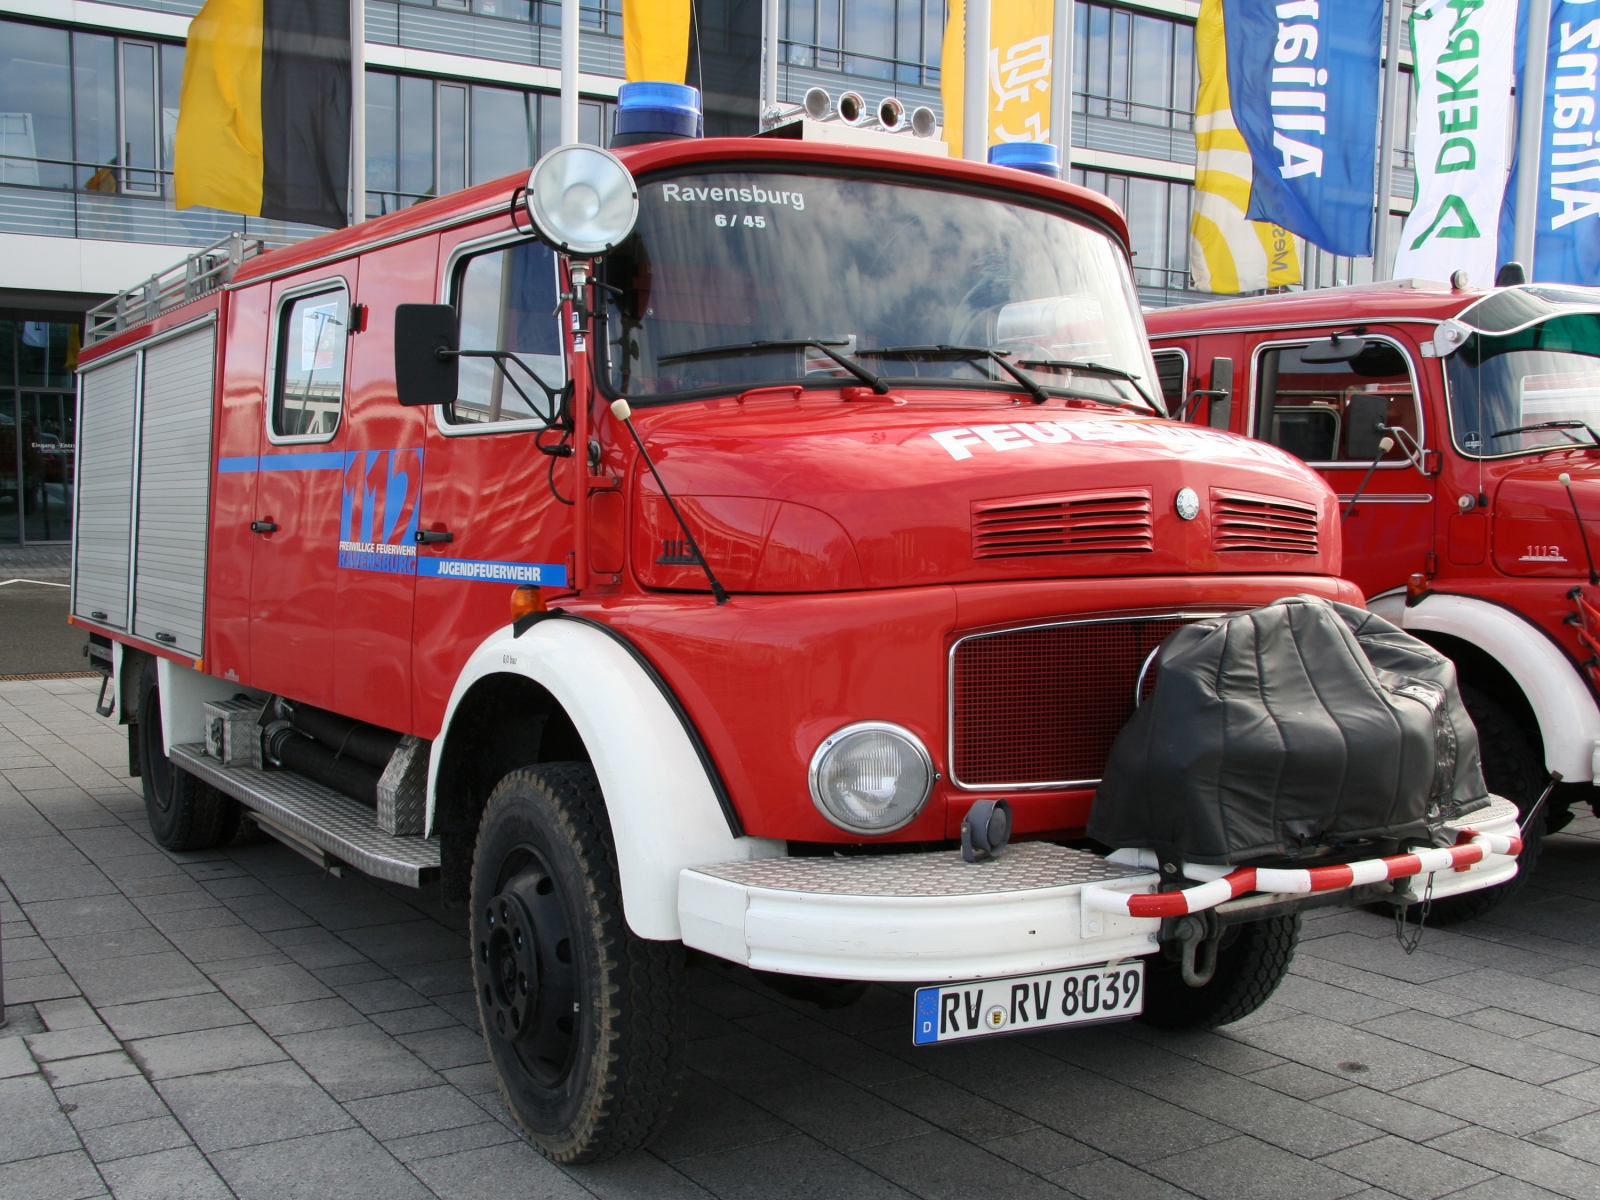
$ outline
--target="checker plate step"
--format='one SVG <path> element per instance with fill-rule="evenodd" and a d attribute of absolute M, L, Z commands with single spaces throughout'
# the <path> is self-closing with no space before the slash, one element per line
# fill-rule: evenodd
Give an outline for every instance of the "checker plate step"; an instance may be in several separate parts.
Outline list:
<path fill-rule="evenodd" d="M 1123 866 L 1088 852 L 1044 842 L 1028 842 L 1010 845 L 997 860 L 964 863 L 959 851 L 842 857 L 788 857 L 709 865 L 695 868 L 698 873 L 746 886 L 784 891 L 859 896 L 940 897 L 1011 892 L 1060 887 L 1151 874 L 1150 870 Z"/>
<path fill-rule="evenodd" d="M 170 756 L 175 765 L 208 782 L 293 835 L 343 863 L 373 877 L 415 888 L 435 877 L 441 864 L 438 840 L 388 835 L 377 828 L 375 812 L 354 800 L 289 770 L 264 771 L 248 766 L 226 766 L 205 754 L 203 744 L 173 745 Z"/>

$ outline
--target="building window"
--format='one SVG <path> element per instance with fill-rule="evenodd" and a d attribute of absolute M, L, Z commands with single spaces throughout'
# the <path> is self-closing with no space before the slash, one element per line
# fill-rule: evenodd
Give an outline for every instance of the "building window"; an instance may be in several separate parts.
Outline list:
<path fill-rule="evenodd" d="M 1194 57 L 1194 25 L 1108 6 L 1078 2 L 1075 10 L 1074 111 L 1097 117 L 1192 131 L 1197 78 Z"/>
<path fill-rule="evenodd" d="M 940 86 L 939 69 L 947 14 L 945 0 L 787 0 L 784 12 L 785 61 L 791 66 L 831 70 L 887 82 L 930 87 Z"/>
<path fill-rule="evenodd" d="M 540 2 L 536 0 L 401 0 L 407 4 L 463 12 L 559 28 L 561 21 L 561 5 L 557 2 Z M 621 19 L 621 0 L 586 0 L 580 7 L 580 26 L 585 30 L 620 37 L 622 32 Z"/>
<path fill-rule="evenodd" d="M 1074 168 L 1071 181 L 1111 198 L 1127 215 L 1135 278 L 1138 286 L 1181 290 L 1189 287 L 1188 270 L 1189 231 L 1193 186 L 1187 183 Z"/>
<path fill-rule="evenodd" d="M 371 71 L 367 72 L 367 216 L 383 215 L 425 199 L 529 169 L 541 152 L 559 144 L 559 97 L 552 94 Z M 587 99 L 580 103 L 580 140 L 602 146 L 609 136 L 614 103 Z"/>
<path fill-rule="evenodd" d="M 0 20 L 0 184 L 164 198 L 170 196 L 173 148 L 185 50 L 178 45 Z"/>

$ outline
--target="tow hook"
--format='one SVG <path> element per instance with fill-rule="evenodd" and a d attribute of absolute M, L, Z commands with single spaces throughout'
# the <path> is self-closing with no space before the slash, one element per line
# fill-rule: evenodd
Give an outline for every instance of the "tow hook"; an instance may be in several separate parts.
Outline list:
<path fill-rule="evenodd" d="M 1222 922 L 1212 910 L 1167 920 L 1172 921 L 1172 929 L 1163 931 L 1163 941 L 1176 940 L 1179 944 L 1182 975 L 1187 986 L 1197 988 L 1203 987 L 1211 982 L 1216 969 L 1218 953 L 1224 929 Z"/>

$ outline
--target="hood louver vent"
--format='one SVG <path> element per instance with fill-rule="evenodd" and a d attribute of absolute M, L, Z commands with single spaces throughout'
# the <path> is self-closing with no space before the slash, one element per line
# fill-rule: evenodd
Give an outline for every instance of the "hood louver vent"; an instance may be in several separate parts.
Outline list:
<path fill-rule="evenodd" d="M 1211 516 L 1213 547 L 1218 553 L 1237 552 L 1316 554 L 1319 549 L 1317 508 L 1307 504 L 1261 495 L 1211 489 Z"/>
<path fill-rule="evenodd" d="M 976 502 L 973 506 L 973 554 L 976 559 L 1086 553 L 1150 552 L 1154 550 L 1151 495 L 1147 489 L 1133 491 L 1065 493 Z"/>

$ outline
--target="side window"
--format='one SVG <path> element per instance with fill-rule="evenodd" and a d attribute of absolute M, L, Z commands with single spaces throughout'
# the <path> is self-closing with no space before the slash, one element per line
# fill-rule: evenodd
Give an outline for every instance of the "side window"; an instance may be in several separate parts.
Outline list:
<path fill-rule="evenodd" d="M 347 337 L 348 296 L 342 287 L 310 295 L 296 296 L 282 305 L 278 335 L 276 384 L 272 410 L 272 433 L 281 437 L 330 438 L 339 425 L 344 386 Z"/>
<path fill-rule="evenodd" d="M 1355 355 L 1334 361 L 1327 341 L 1295 346 L 1270 347 L 1261 351 L 1256 378 L 1255 435 L 1311 463 L 1347 465 L 1371 463 L 1382 425 L 1404 431 L 1381 461 L 1406 462 L 1421 433 L 1418 410 L 1407 357 L 1388 341 L 1366 340 Z M 1348 349 L 1351 338 L 1342 339 Z"/>
<path fill-rule="evenodd" d="M 558 308 L 559 304 L 555 255 L 544 243 L 529 241 L 466 258 L 456 272 L 455 302 L 459 316 L 459 345 L 462 350 L 503 350 L 515 353 L 520 361 L 503 360 L 515 387 L 489 358 L 461 358 L 457 403 L 442 410 L 446 424 L 465 426 L 542 420 L 518 391 L 518 386 L 542 408 L 545 394 L 530 372 L 554 389 L 565 383 Z"/>
<path fill-rule="evenodd" d="M 1183 350 L 1155 350 L 1153 355 L 1160 388 L 1169 415 L 1179 416 L 1185 399 L 1187 376 L 1187 357 Z"/>

